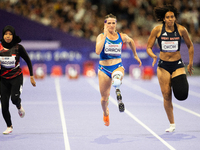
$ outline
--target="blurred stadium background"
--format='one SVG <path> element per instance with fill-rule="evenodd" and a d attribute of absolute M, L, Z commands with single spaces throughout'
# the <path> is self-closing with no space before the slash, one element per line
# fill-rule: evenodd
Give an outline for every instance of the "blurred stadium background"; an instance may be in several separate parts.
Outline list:
<path fill-rule="evenodd" d="M 46 75 L 67 75 L 72 78 L 77 78 L 80 73 L 80 75 L 95 76 L 97 73 L 97 69 L 99 58 L 99 56 L 95 54 L 95 41 L 98 34 L 102 32 L 104 19 L 107 14 L 111 13 L 117 16 L 117 30 L 120 32 L 124 32 L 134 39 L 137 49 L 138 54 L 143 63 L 143 68 L 137 68 L 137 63 L 134 59 L 130 49 L 124 45 L 123 49 L 122 58 L 126 73 L 136 78 L 142 77 L 145 71 L 148 74 L 156 74 L 156 68 L 151 68 L 152 59 L 146 54 L 146 46 L 149 34 L 153 27 L 159 24 L 154 17 L 153 10 L 155 6 L 161 6 L 167 4 L 171 4 L 175 6 L 180 13 L 177 22 L 186 27 L 193 42 L 195 51 L 194 56 L 194 75 L 200 75 L 200 28 L 199 24 L 200 20 L 200 0 L 113 0 L 0 0 L 0 27 L 1 31 L 6 25 L 12 25 L 16 30 L 16 34 L 20 36 L 22 40 L 21 44 L 25 47 L 32 61 L 34 68 L 34 74 L 42 78 Z M 188 50 L 183 40 L 181 50 L 182 58 L 186 65 L 188 64 Z M 21 65 L 25 75 L 27 72 L 26 63 L 21 59 Z M 160 53 L 156 43 L 153 49 L 156 54 Z M 0 32 L 0 35 L 2 39 L 2 32 Z"/>

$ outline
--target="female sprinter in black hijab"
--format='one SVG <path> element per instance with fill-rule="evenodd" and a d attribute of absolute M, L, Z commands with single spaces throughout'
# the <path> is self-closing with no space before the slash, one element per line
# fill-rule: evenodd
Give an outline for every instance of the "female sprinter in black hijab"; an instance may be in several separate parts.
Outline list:
<path fill-rule="evenodd" d="M 19 117 L 23 118 L 25 114 L 25 112 L 21 104 L 21 100 L 20 96 L 22 91 L 23 79 L 22 69 L 20 67 L 20 56 L 24 59 L 28 66 L 30 74 L 30 80 L 32 85 L 36 87 L 36 83 L 33 76 L 32 64 L 30 59 L 26 51 L 23 46 L 19 44 L 21 41 L 20 37 L 16 35 L 15 30 L 12 26 L 8 25 L 3 29 L 1 42 L 0 45 L 0 71 L 1 69 L 0 76 L 0 95 L 1 105 L 3 117 L 6 123 L 7 127 L 7 129 L 2 133 L 5 134 L 10 134 L 13 130 L 13 129 L 10 112 L 9 111 L 9 99 L 11 96 L 11 100 L 13 104 L 17 106 Z"/>

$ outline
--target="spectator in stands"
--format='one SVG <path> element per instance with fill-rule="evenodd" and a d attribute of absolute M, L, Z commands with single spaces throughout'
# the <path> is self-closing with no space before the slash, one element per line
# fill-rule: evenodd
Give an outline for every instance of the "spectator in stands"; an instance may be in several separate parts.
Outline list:
<path fill-rule="evenodd" d="M 54 28 L 57 28 L 72 35 L 80 37 L 80 36 L 88 39 L 93 40 L 96 35 L 96 32 L 88 32 L 87 26 L 92 24 L 90 20 L 94 23 L 100 20 L 104 19 L 105 15 L 111 12 L 117 16 L 118 20 L 118 25 L 120 25 L 123 20 L 128 20 L 127 28 L 131 29 L 130 28 L 133 22 L 136 22 L 139 35 L 135 36 L 134 37 L 135 33 L 131 33 L 131 37 L 138 43 L 142 43 L 140 41 L 144 36 L 145 30 L 151 31 L 154 26 L 155 26 L 156 22 L 155 18 L 152 19 L 153 11 L 154 6 L 161 6 L 164 4 L 173 4 L 182 14 L 177 20 L 184 26 L 188 29 L 189 33 L 193 33 L 192 36 L 194 36 L 194 42 L 200 41 L 198 37 L 198 30 L 200 19 L 199 13 L 200 7 L 200 2 L 197 0 L 185 0 L 181 2 L 178 0 L 166 0 L 168 1 L 160 0 L 152 1 L 142 0 L 138 1 L 134 0 L 121 0 L 123 1 L 115 0 L 105 0 L 100 2 L 99 0 L 71 1 L 66 1 L 46 0 L 5 0 L 0 2 L 0 9 L 5 9 L 10 12 L 13 12 L 20 15 L 23 15 L 33 20 L 50 26 Z M 77 26 L 71 25 L 69 22 L 78 23 L 84 26 L 78 34 L 74 34 L 73 30 L 77 30 Z M 97 22 L 90 30 L 93 31 L 97 26 L 98 32 L 100 32 L 102 28 Z M 123 26 L 118 26 L 117 29 L 126 33 L 127 30 Z M 66 23 L 71 26 L 65 29 Z M 144 27 L 144 22 L 149 25 Z M 195 28 L 194 32 L 190 30 L 193 30 L 191 26 Z M 81 32 L 87 32 L 82 34 Z M 184 19 L 187 18 L 187 21 Z M 51 23 L 48 21 L 51 20 Z M 140 16 L 139 18 L 136 16 Z"/>

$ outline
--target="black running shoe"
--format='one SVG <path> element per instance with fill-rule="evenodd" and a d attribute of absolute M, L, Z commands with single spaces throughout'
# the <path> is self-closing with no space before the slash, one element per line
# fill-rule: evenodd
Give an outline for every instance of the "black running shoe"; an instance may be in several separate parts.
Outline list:
<path fill-rule="evenodd" d="M 121 93 L 119 89 L 116 89 L 116 93 L 117 97 L 119 110 L 120 112 L 124 112 L 125 108 L 124 103 L 123 105 Z"/>
<path fill-rule="evenodd" d="M 124 104 L 125 103 L 122 102 L 118 103 L 119 110 L 120 112 L 124 112 L 125 108 Z"/>

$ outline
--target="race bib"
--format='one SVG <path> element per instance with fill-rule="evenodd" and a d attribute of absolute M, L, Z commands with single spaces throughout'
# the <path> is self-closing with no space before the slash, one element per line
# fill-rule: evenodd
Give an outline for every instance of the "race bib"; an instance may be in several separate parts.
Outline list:
<path fill-rule="evenodd" d="M 161 42 L 162 48 L 162 50 L 165 51 L 170 52 L 174 52 L 178 50 L 178 41 L 163 41 Z"/>
<path fill-rule="evenodd" d="M 1 56 L 0 57 L 1 66 L 5 67 L 6 68 L 14 68 L 15 66 L 15 60 L 16 62 L 15 57 L 16 56 L 10 56 L 12 57 L 6 56 L 8 57 L 3 56 L 5 57 Z"/>
<path fill-rule="evenodd" d="M 105 45 L 105 49 L 104 50 L 105 54 L 116 56 L 116 55 L 120 55 L 121 53 L 121 48 L 122 44 L 121 43 L 119 44 L 110 44 L 106 43 Z"/>

